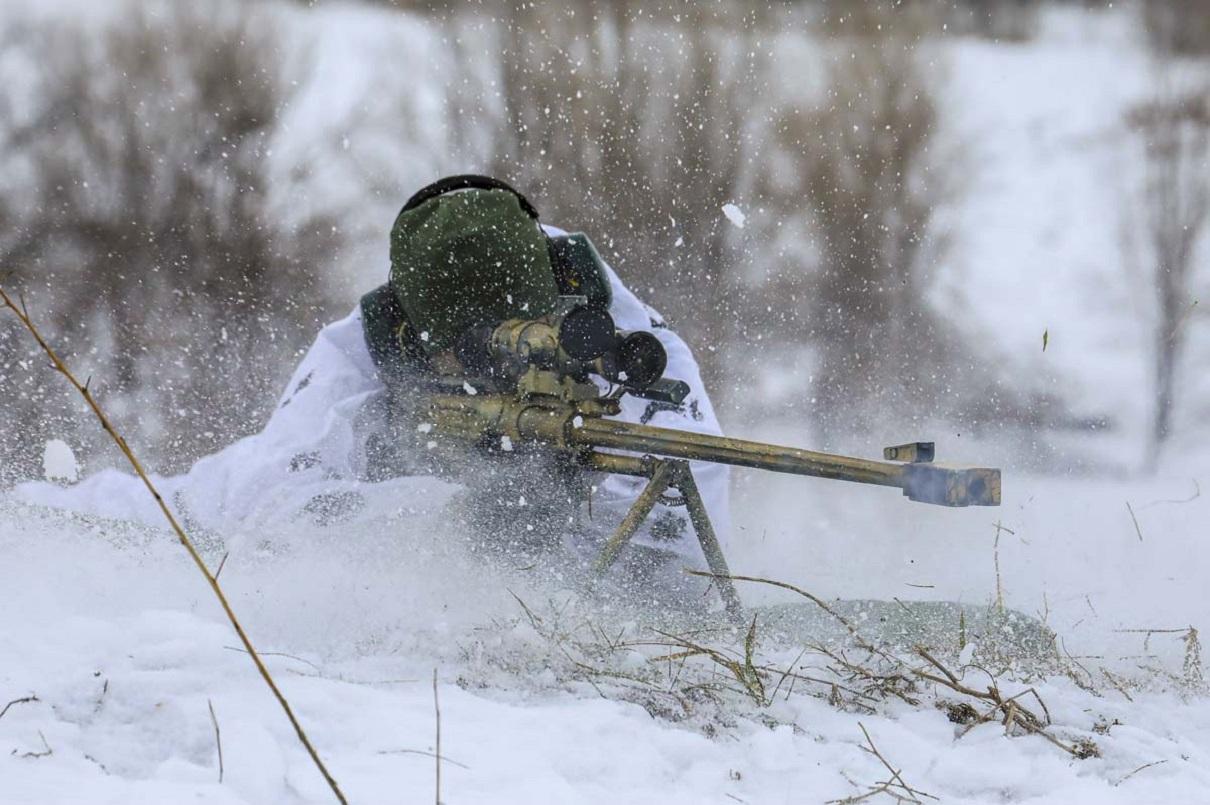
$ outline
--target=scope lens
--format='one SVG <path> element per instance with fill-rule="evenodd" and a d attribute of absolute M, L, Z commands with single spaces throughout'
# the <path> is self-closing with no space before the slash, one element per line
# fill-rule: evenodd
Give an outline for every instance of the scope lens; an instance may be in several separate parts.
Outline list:
<path fill-rule="evenodd" d="M 640 331 L 626 334 L 622 341 L 618 350 L 619 368 L 625 375 L 624 383 L 629 386 L 645 387 L 662 377 L 667 365 L 667 354 L 662 344 L 657 337 L 648 332 Z"/>
<path fill-rule="evenodd" d="M 581 306 L 573 309 L 562 318 L 559 330 L 559 338 L 562 349 L 572 358 L 579 361 L 592 361 L 606 353 L 614 343 L 616 337 L 613 319 L 606 311 Z"/>

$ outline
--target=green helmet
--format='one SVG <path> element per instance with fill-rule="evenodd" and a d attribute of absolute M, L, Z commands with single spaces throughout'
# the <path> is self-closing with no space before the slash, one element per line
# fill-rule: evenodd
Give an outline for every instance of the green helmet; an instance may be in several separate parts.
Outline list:
<path fill-rule="evenodd" d="M 470 328 L 514 318 L 532 319 L 555 311 L 559 292 L 546 236 L 538 224 L 532 207 L 520 196 L 504 186 L 498 189 L 463 185 L 467 189 L 411 199 L 396 219 L 391 234 L 389 286 L 426 352 L 449 348 Z"/>

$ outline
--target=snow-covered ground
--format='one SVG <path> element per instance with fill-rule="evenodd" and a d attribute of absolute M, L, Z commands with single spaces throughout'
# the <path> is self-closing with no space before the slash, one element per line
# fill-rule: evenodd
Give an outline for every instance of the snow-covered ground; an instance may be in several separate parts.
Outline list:
<path fill-rule="evenodd" d="M 1038 736 L 1006 737 L 1000 724 L 981 725 L 962 737 L 924 686 L 921 706 L 884 702 L 872 713 L 841 710 L 812 695 L 792 695 L 759 709 L 733 696 L 734 717 L 670 718 L 632 698 L 567 678 L 547 662 L 556 652 L 535 630 L 512 593 L 549 620 L 548 586 L 492 573 L 464 554 L 456 536 L 440 532 L 440 494 L 427 493 L 430 508 L 325 530 L 295 522 L 272 534 L 242 535 L 221 576 L 236 608 L 332 770 L 353 803 L 431 800 L 435 783 L 433 671 L 441 708 L 443 800 L 457 802 L 821 802 L 853 795 L 886 778 L 876 759 L 861 749 L 860 723 L 911 786 L 951 802 L 1191 802 L 1210 782 L 1210 702 L 1141 665 L 1182 674 L 1183 645 L 1175 635 L 1115 634 L 1117 628 L 1178 628 L 1207 621 L 1206 599 L 1197 593 L 1210 555 L 1192 524 L 1206 519 L 1207 500 L 1165 505 L 1154 500 L 1187 492 L 1174 484 L 1064 484 L 1016 479 L 1006 503 L 1000 562 L 1007 603 L 1027 611 L 1049 605 L 1049 620 L 1095 681 L 1097 696 L 1058 676 L 1036 684 L 1062 740 L 1093 739 L 1103 756 L 1078 761 Z M 0 784 L 5 802 L 313 802 L 330 796 L 194 570 L 169 535 L 10 507 L 0 513 L 0 555 L 5 556 L 0 614 L 0 703 L 35 695 L 39 701 L 14 704 L 0 721 Z M 771 515 L 760 546 L 791 549 L 776 566 L 737 562 L 828 596 L 839 592 L 908 598 L 989 599 L 995 590 L 988 510 L 929 533 L 951 511 L 918 518 L 921 508 L 880 494 L 855 516 L 845 497 L 827 503 L 837 485 L 817 481 L 810 491 L 813 517 L 794 509 Z M 798 646 L 761 645 L 773 663 L 788 667 Z M 1117 690 L 1097 670 L 1102 664 L 1144 685 Z M 1130 523 L 1121 498 L 1136 502 L 1143 542 Z M 223 782 L 219 770 L 211 704 L 222 732 Z M 602 629 L 627 627 L 607 611 L 595 612 Z M 1005 696 L 1027 686 L 1005 680 Z"/>

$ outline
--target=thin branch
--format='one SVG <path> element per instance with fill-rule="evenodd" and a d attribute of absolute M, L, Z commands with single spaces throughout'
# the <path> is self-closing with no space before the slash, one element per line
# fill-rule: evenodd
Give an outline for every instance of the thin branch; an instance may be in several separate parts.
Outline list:
<path fill-rule="evenodd" d="M 376 753 L 380 755 L 403 754 L 414 754 L 434 758 L 439 757 L 436 753 L 423 750 L 406 749 L 385 750 L 381 750 Z M 469 770 L 469 766 L 451 758 L 447 755 L 441 755 L 440 759 L 447 763 Z"/>
<path fill-rule="evenodd" d="M 291 659 L 306 664 L 317 672 L 322 674 L 323 669 L 315 663 L 298 656 L 283 652 L 263 651 L 259 653 L 261 657 L 279 657 Z M 224 646 L 223 649 L 243 653 L 247 653 L 245 649 L 235 646 Z"/>
<path fill-rule="evenodd" d="M 0 301 L 13 312 L 50 359 L 56 371 L 63 375 L 83 398 L 95 415 L 106 433 L 110 436 L 158 505 L 165 518 L 195 565 L 205 578 L 260 675 L 275 697 L 294 729 L 297 736 L 339 802 L 348 804 L 337 782 L 325 766 L 285 697 L 276 684 L 240 623 L 215 576 L 211 574 L 196 547 L 183 529 L 126 441 L 116 430 L 89 389 L 79 382 L 69 368 L 42 336 L 30 318 L 23 301 L 20 306 L 0 287 Z"/>
<path fill-rule="evenodd" d="M 218 567 L 214 573 L 214 578 L 217 580 L 221 574 L 222 571 L 229 556 L 229 552 L 225 552 L 219 563 Z"/>
<path fill-rule="evenodd" d="M 773 691 L 769 696 L 769 701 L 773 701 L 776 697 L 782 685 L 786 679 L 791 677 L 793 670 L 797 665 L 807 650 L 805 646 L 795 659 L 786 669 L 779 679 L 779 680 Z M 789 694 L 787 693 L 787 701 Z"/>
<path fill-rule="evenodd" d="M 83 755 L 85 759 L 93 763 L 101 769 L 104 774 L 109 775 L 111 774 L 106 766 L 98 760 L 93 756 L 87 753 Z"/>
<path fill-rule="evenodd" d="M 522 608 L 535 631 L 541 632 L 540 624 L 542 623 L 542 619 L 534 613 L 526 603 L 515 593 L 510 589 L 505 589 L 517 602 Z"/>
<path fill-rule="evenodd" d="M 13 700 L 6 704 L 3 709 L 0 709 L 0 718 L 3 718 L 10 708 L 15 705 L 27 703 L 40 702 L 40 699 L 35 695 L 31 695 L 29 696 Z"/>
<path fill-rule="evenodd" d="M 1119 678 L 1114 674 L 1105 668 L 1100 668 L 1101 672 L 1114 688 L 1124 696 L 1129 702 L 1133 703 L 1134 701 L 1127 689 L 1125 681 Z"/>
<path fill-rule="evenodd" d="M 783 582 L 757 577 L 717 574 L 710 572 L 688 569 L 684 571 L 690 575 L 718 579 L 728 579 L 732 581 L 744 581 L 764 584 L 792 591 L 810 600 L 845 627 L 860 647 L 893 662 L 898 662 L 886 652 L 870 643 L 860 634 L 855 626 L 821 599 L 809 592 L 793 585 Z"/>
<path fill-rule="evenodd" d="M 1149 651 L 1150 637 L 1155 634 L 1179 634 L 1184 635 L 1189 633 L 1190 626 L 1183 628 L 1134 628 L 1120 629 L 1112 630 L 1116 633 L 1133 633 L 1144 634 L 1143 652 Z"/>
<path fill-rule="evenodd" d="M 1003 526 L 1001 521 L 998 520 L 994 525 L 996 531 L 993 548 L 996 585 L 996 606 L 998 611 L 1003 613 L 1005 608 L 1004 606 L 1003 591 L 999 555 L 999 540 L 1002 531 L 1015 536 L 1014 531 Z"/>
<path fill-rule="evenodd" d="M 433 669 L 433 691 L 435 718 L 435 728 L 436 732 L 434 756 L 435 760 L 435 805 L 442 805 L 441 798 L 441 718 L 438 694 L 438 681 L 437 668 Z"/>
<path fill-rule="evenodd" d="M 1133 770 L 1117 781 L 1110 784 L 1115 787 L 1119 786 L 1136 774 L 1148 768 L 1164 764 L 1168 762 L 1166 758 L 1165 760 L 1156 761 L 1145 764 Z"/>
<path fill-rule="evenodd" d="M 891 776 L 887 780 L 870 786 L 870 790 L 863 795 L 828 801 L 828 805 L 847 805 L 864 801 L 880 794 L 885 794 L 901 802 L 922 803 L 921 796 L 937 801 L 938 797 L 911 787 L 903 779 L 901 770 L 894 768 L 874 743 L 863 723 L 857 722 L 865 738 L 866 745 L 860 747 L 863 751 L 876 757 Z"/>
<path fill-rule="evenodd" d="M 1194 486 L 1194 492 L 1191 496 L 1181 499 L 1164 499 L 1153 501 L 1140 508 L 1140 510 L 1146 509 L 1156 505 L 1171 504 L 1183 504 L 1191 502 L 1199 498 L 1201 494 L 1200 486 L 1196 478 L 1191 479 Z"/>
<path fill-rule="evenodd" d="M 939 684 L 954 691 L 989 703 L 991 707 L 983 716 L 968 727 L 967 731 L 977 725 L 989 722 L 994 716 L 1001 715 L 1007 732 L 1014 726 L 1020 726 L 1026 733 L 1039 735 L 1076 758 L 1083 759 L 1100 756 L 1100 751 L 1094 742 L 1084 739 L 1071 744 L 1061 741 L 1046 730 L 1050 720 L 1049 712 L 1035 690 L 1030 688 L 1005 700 L 994 681 L 983 692 L 962 683 L 958 677 L 922 647 L 917 647 L 915 653 L 943 675 L 941 676 L 919 669 L 914 669 L 913 673 L 920 678 Z M 1045 721 L 1020 703 L 1019 698 L 1027 693 L 1032 693 L 1039 702 L 1045 715 Z"/>
<path fill-rule="evenodd" d="M 1137 518 L 1129 501 L 1126 501 L 1126 507 L 1129 513 L 1135 528 L 1139 541 L 1143 542 L 1143 536 Z"/>
<path fill-rule="evenodd" d="M 49 745 L 44 735 L 39 729 L 38 734 L 45 750 L 39 752 L 31 751 L 20 754 L 19 757 L 24 758 L 33 758 L 35 759 L 49 756 L 54 754 L 54 750 Z"/>
<path fill-rule="evenodd" d="M 208 708 L 214 730 L 217 750 L 218 764 L 219 769 L 218 782 L 222 784 L 224 776 L 224 766 L 221 736 L 221 732 L 213 706 L 212 701 L 208 698 Z"/>

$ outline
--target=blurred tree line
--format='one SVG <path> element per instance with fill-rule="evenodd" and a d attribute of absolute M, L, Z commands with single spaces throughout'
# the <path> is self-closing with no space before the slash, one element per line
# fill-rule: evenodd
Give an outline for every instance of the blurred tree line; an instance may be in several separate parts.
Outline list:
<path fill-rule="evenodd" d="M 173 6 L 156 14 L 132 2 L 120 23 L 96 30 L 84 26 L 25 23 L 8 27 L 0 51 L 38 58 L 26 85 L 9 85 L 0 98 L 0 173 L 6 186 L 0 201 L 0 265 L 7 269 L 6 284 L 24 289 L 33 315 L 81 372 L 92 373 L 92 387 L 165 471 L 180 471 L 194 459 L 259 428 L 261 412 L 285 383 L 299 350 L 330 314 L 317 278 L 333 255 L 332 221 L 312 220 L 286 230 L 272 215 L 264 166 L 290 86 L 277 60 L 271 22 L 259 12 L 224 3 Z M 5 480 L 39 470 L 45 437 L 76 434 L 75 443 L 96 444 L 79 430 L 78 416 L 22 335 L 6 320 L 0 333 L 0 404 L 8 421 L 23 423 L 1 443 Z"/>
<path fill-rule="evenodd" d="M 386 236 L 368 223 L 364 205 L 398 206 L 421 180 L 474 169 L 511 179 L 534 199 L 548 221 L 587 230 L 636 291 L 666 314 L 695 347 L 723 404 L 747 409 L 760 357 L 810 368 L 794 391 L 825 442 L 877 424 L 889 410 L 952 419 L 970 428 L 999 418 L 1038 427 L 1068 421 L 1061 401 L 1012 390 L 994 373 L 975 333 L 956 333 L 928 299 L 947 238 L 936 212 L 954 201 L 951 144 L 938 140 L 937 88 L 944 77 L 934 44 L 945 35 L 971 35 L 1018 42 L 1034 34 L 1040 2 L 1025 0 L 747 3 L 535 2 L 393 2 L 421 22 L 441 57 L 434 86 L 419 87 L 384 63 L 381 87 L 353 120 L 384 140 L 418 137 L 419 115 L 439 117 L 446 154 L 434 164 L 422 164 L 402 146 L 382 145 L 334 205 L 302 203 L 291 190 L 341 156 L 341 144 L 326 141 L 281 165 L 286 116 L 315 66 L 290 26 L 326 4 L 210 2 L 191 4 L 126 0 L 104 22 L 82 25 L 65 16 L 0 17 L 0 266 L 7 286 L 24 288 L 34 314 L 163 471 L 178 471 L 198 457 L 260 427 L 275 396 L 314 333 L 353 301 L 341 280 L 351 259 L 380 247 L 384 277 Z M 52 435 L 90 449 L 100 443 L 9 321 L 0 321 L 0 409 L 13 424 L 0 441 L 0 485 L 40 472 L 41 444 Z M 1141 11 L 1153 47 L 1186 54 L 1210 48 L 1205 5 L 1192 0 L 1154 0 Z M 747 215 L 742 229 L 721 212 L 733 202 Z"/>

